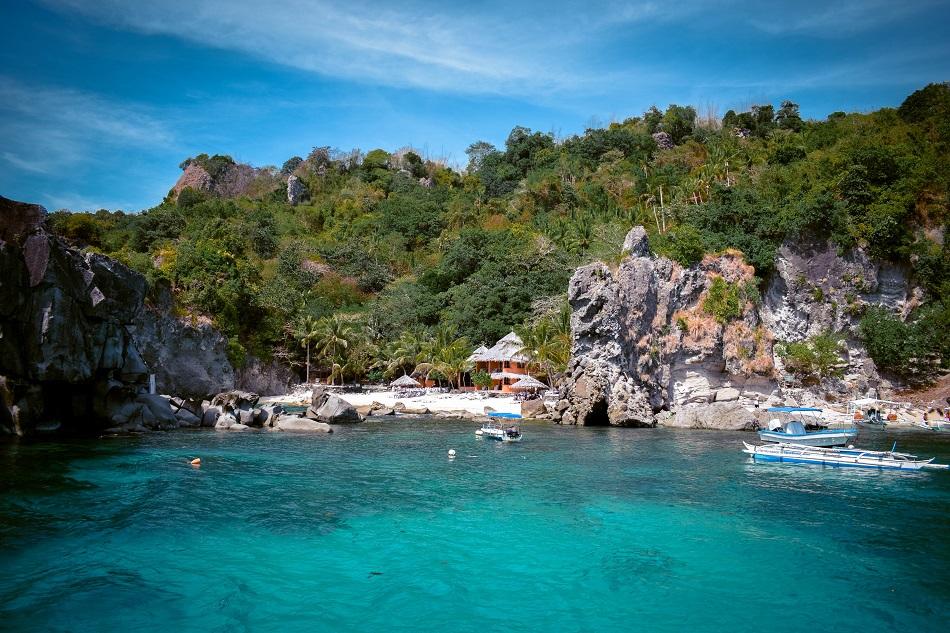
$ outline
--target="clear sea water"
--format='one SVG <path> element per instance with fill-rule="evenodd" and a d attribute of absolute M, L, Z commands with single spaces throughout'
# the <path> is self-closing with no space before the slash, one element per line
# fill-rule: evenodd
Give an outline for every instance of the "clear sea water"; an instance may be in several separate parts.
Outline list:
<path fill-rule="evenodd" d="M 184 432 L 90 441 L 0 444 L 0 631 L 474 631 L 944 631 L 950 614 L 950 472 L 888 473 L 751 463 L 738 451 L 741 433 L 527 426 L 524 443 L 504 445 L 474 438 L 472 423 L 399 418 L 344 428 L 329 436 Z M 950 437 L 870 434 L 861 443 L 885 449 L 896 436 L 900 447 L 950 461 Z M 195 455 L 204 459 L 200 470 L 185 463 Z"/>

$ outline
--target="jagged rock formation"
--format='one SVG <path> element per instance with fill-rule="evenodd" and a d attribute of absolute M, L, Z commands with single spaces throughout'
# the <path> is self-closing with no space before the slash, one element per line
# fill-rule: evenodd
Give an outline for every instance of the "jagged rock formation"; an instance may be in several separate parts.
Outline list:
<path fill-rule="evenodd" d="M 570 281 L 568 296 L 572 309 L 573 348 L 567 383 L 553 414 L 563 424 L 639 426 L 654 426 L 659 412 L 724 402 L 739 404 L 766 403 L 790 394 L 803 398 L 784 374 L 774 347 L 775 340 L 799 340 L 829 329 L 847 334 L 849 370 L 845 377 L 831 386 L 843 395 L 863 395 L 883 384 L 856 337 L 857 305 L 873 303 L 904 311 L 920 298 L 899 269 L 875 263 L 858 249 L 840 258 L 829 243 L 788 244 L 778 251 L 776 269 L 762 303 L 756 301 L 754 269 L 735 251 L 707 257 L 697 266 L 685 269 L 669 259 L 650 255 L 645 229 L 637 227 L 629 232 L 622 249 L 626 257 L 615 271 L 598 262 L 578 269 Z M 745 290 L 727 319 L 706 307 L 714 286 Z M 697 422 L 686 412 L 664 420 L 674 425 L 693 426 Z M 716 427 L 731 426 L 732 422 L 715 422 Z"/>
<path fill-rule="evenodd" d="M 0 197 L 0 224 L 4 227 L 0 249 L 0 373 L 6 377 L 7 393 L 3 406 L 8 412 L 5 433 L 27 434 L 38 429 L 77 431 L 92 418 L 106 424 L 111 416 L 121 414 L 143 422 L 159 423 L 149 403 L 137 399 L 149 371 L 128 330 L 145 297 L 146 285 L 144 278 L 113 260 L 97 254 L 76 252 L 44 229 L 45 209 Z"/>
<path fill-rule="evenodd" d="M 194 379 L 195 383 L 186 395 L 201 396 L 197 374 L 186 371 L 202 363 L 188 347 L 201 345 L 201 333 L 192 334 L 185 326 L 168 332 L 163 316 L 142 316 L 147 284 L 142 276 L 107 256 L 78 251 L 44 229 L 46 213 L 42 207 L 0 198 L 0 384 L 0 433 L 27 435 L 38 431 L 55 430 L 71 433 L 88 433 L 110 428 L 118 430 L 139 430 L 177 427 L 181 422 L 166 399 L 146 393 L 152 350 L 168 365 L 163 368 L 171 386 L 181 386 Z"/>

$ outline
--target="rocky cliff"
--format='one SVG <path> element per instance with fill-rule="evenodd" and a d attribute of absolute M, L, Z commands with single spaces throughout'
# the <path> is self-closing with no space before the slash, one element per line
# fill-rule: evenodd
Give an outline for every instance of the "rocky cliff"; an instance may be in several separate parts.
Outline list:
<path fill-rule="evenodd" d="M 160 386 L 195 398 L 212 394 L 233 381 L 233 372 L 223 354 L 223 340 L 218 333 L 178 323 L 144 309 L 147 285 L 143 277 L 114 260 L 98 254 L 79 251 L 47 232 L 44 226 L 46 215 L 44 208 L 0 197 L 0 406 L 0 432 L 25 435 L 44 430 L 85 433 L 116 426 L 168 428 L 178 425 L 165 400 L 147 393 L 149 373 L 158 373 Z M 211 354 L 199 353 L 204 346 Z"/>
<path fill-rule="evenodd" d="M 830 243 L 818 242 L 785 245 L 778 253 L 775 273 L 768 282 L 762 299 L 754 269 L 735 251 L 707 257 L 698 265 L 687 269 L 670 260 L 652 255 L 643 227 L 635 227 L 625 239 L 624 258 L 615 271 L 600 262 L 578 269 L 570 281 L 568 295 L 572 310 L 572 355 L 566 383 L 555 414 L 563 424 L 638 426 L 654 426 L 658 420 L 671 420 L 671 412 L 683 423 L 692 404 L 707 407 L 713 403 L 767 403 L 794 397 L 805 399 L 819 394 L 807 391 L 784 372 L 775 342 L 794 341 L 828 330 L 841 333 L 846 342 L 844 379 L 823 382 L 818 389 L 842 395 L 863 395 L 885 386 L 856 336 L 858 307 L 874 303 L 905 312 L 920 297 L 901 270 L 873 262 L 859 249 L 840 257 Z"/>

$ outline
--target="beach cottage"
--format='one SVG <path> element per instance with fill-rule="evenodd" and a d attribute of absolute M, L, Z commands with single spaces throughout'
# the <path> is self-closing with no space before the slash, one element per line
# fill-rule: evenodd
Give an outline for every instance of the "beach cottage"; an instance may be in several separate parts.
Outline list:
<path fill-rule="evenodd" d="M 474 365 L 474 371 L 483 371 L 489 373 L 492 379 L 492 389 L 511 393 L 513 384 L 528 374 L 527 365 L 529 361 L 528 356 L 522 353 L 523 343 L 515 332 L 511 332 L 490 348 L 481 347 L 476 350 L 469 359 Z"/>

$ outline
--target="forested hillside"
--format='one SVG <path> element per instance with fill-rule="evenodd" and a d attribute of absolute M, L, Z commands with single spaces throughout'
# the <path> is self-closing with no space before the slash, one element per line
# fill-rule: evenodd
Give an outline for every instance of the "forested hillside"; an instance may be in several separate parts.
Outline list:
<path fill-rule="evenodd" d="M 616 263 L 625 232 L 638 223 L 648 228 L 652 249 L 688 266 L 707 253 L 737 248 L 763 280 L 770 274 L 776 248 L 787 239 L 827 235 L 842 249 L 859 245 L 877 257 L 905 264 L 925 293 L 923 304 L 905 319 L 872 308 L 863 317 L 861 331 L 873 359 L 898 375 L 913 375 L 918 358 L 950 358 L 945 333 L 950 330 L 950 254 L 944 238 L 950 197 L 950 85 L 933 84 L 912 94 L 899 106 L 865 114 L 832 113 L 824 120 L 802 120 L 797 104 L 760 105 L 721 117 L 698 117 L 694 108 L 674 105 L 564 139 L 516 126 L 501 149 L 480 141 L 469 146 L 467 167 L 459 172 L 408 149 L 340 152 L 323 146 L 270 169 L 236 165 L 230 157 L 201 155 L 184 161 L 185 177 L 161 204 L 140 214 L 54 212 L 51 222 L 55 231 L 80 245 L 112 255 L 145 274 L 153 292 L 170 287 L 183 314 L 206 314 L 228 338 L 231 360 L 239 366 L 249 354 L 303 364 L 309 346 L 321 374 L 353 379 L 411 370 L 425 345 L 447 347 L 464 337 L 455 357 L 474 344 L 490 344 L 517 326 L 539 347 L 564 336 L 563 295 L 574 267 L 595 259 Z M 551 362 L 562 364 L 563 352 L 549 345 Z M 446 354 L 440 371 L 452 375 L 452 354 Z"/>

